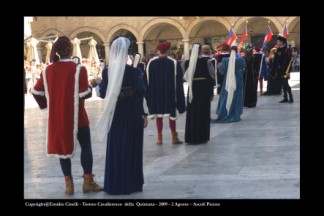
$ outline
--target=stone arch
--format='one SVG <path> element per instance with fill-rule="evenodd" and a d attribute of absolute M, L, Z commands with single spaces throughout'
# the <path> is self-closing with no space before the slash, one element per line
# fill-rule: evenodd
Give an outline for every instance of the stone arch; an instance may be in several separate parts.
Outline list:
<path fill-rule="evenodd" d="M 289 17 L 288 20 L 288 29 L 294 29 L 299 23 L 300 25 L 300 17 Z"/>
<path fill-rule="evenodd" d="M 186 33 L 185 38 L 189 38 L 191 33 L 196 26 L 201 24 L 201 23 L 209 21 L 213 21 L 222 24 L 229 32 L 231 25 L 230 21 L 226 19 L 223 17 L 208 17 L 206 18 L 202 18 L 196 19 L 192 22 L 191 22 L 187 28 L 187 29 Z"/>
<path fill-rule="evenodd" d="M 186 35 L 186 33 L 185 28 L 178 22 L 176 20 L 169 18 L 157 18 L 152 20 L 143 26 L 141 33 L 139 36 L 138 41 L 143 41 L 148 34 L 149 34 L 152 29 L 158 25 L 163 24 L 169 24 L 173 26 L 178 29 L 184 39 Z"/>
<path fill-rule="evenodd" d="M 139 40 L 139 34 L 137 30 L 136 30 L 132 27 L 126 24 L 119 24 L 115 26 L 110 29 L 108 35 L 107 33 L 106 40 L 108 44 L 111 41 L 112 37 L 117 31 L 122 30 L 126 30 L 130 32 L 134 35 L 138 42 Z"/>
<path fill-rule="evenodd" d="M 106 41 L 104 35 L 103 36 L 102 32 L 95 28 L 91 27 L 82 27 L 78 28 L 71 32 L 69 36 L 71 40 L 72 39 L 76 37 L 76 35 L 77 35 L 82 32 L 92 32 L 98 36 L 101 40 L 105 42 Z"/>
<path fill-rule="evenodd" d="M 60 31 L 56 29 L 52 28 L 51 28 L 46 30 L 40 34 L 39 35 L 38 37 L 44 37 L 49 35 L 52 34 L 60 36 L 62 36 L 65 34 Z"/>
<path fill-rule="evenodd" d="M 276 27 L 276 31 L 274 32 L 278 31 L 279 32 L 281 28 L 282 30 L 283 25 L 277 17 L 240 17 L 234 24 L 234 31 L 237 32 L 241 32 L 245 23 L 247 20 L 255 18 L 266 19 L 270 20 L 274 25 Z M 274 31 L 273 28 L 272 31 Z"/>

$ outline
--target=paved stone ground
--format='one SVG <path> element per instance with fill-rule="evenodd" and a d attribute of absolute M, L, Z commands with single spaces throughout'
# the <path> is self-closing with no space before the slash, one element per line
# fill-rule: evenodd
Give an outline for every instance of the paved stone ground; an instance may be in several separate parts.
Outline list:
<path fill-rule="evenodd" d="M 45 151 L 45 131 L 47 123 L 46 114 L 38 109 L 31 95 L 26 95 L 25 109 L 24 134 L 24 198 L 31 199 L 154 199 L 300 199 L 300 104 L 299 73 L 293 73 L 292 78 L 289 82 L 292 87 L 295 103 L 291 104 L 278 104 L 283 96 L 259 96 L 257 108 L 245 109 L 240 122 L 225 124 L 211 124 L 211 138 L 207 144 L 199 145 L 190 145 L 186 144 L 176 145 L 171 145 L 171 136 L 166 118 L 164 122 L 164 143 L 161 147 L 155 144 L 157 139 L 155 121 L 150 121 L 144 133 L 144 173 L 145 181 L 143 192 L 127 195 L 111 196 L 104 192 L 83 194 L 82 189 L 82 169 L 80 163 L 80 147 L 78 146 L 75 156 L 72 160 L 72 169 L 75 181 L 75 195 L 68 197 L 64 195 L 65 185 L 63 175 L 57 158 L 47 158 Z M 91 124 L 94 164 L 93 171 L 96 175 L 97 182 L 103 184 L 106 144 L 98 141 L 95 136 L 94 126 L 98 119 L 102 106 L 102 100 L 94 97 L 86 101 L 86 107 Z M 184 140 L 185 115 L 181 115 L 177 123 L 177 128 L 180 138 Z M 219 96 L 215 96 L 212 105 L 212 113 L 214 113 Z M 211 116 L 215 118 L 215 113 Z"/>

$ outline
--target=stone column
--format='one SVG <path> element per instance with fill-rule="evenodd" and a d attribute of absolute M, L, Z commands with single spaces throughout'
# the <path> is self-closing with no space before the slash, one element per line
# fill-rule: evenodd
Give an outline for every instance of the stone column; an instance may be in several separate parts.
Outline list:
<path fill-rule="evenodd" d="M 136 42 L 136 43 L 138 46 L 138 52 L 140 53 L 141 57 L 140 62 L 141 60 L 144 56 L 144 47 L 143 46 L 144 42 Z"/>
<path fill-rule="evenodd" d="M 105 64 L 107 64 L 108 66 L 109 58 L 109 44 L 103 44 L 105 48 Z"/>
<path fill-rule="evenodd" d="M 37 47 L 37 53 L 39 58 L 39 62 L 37 63 L 43 62 L 44 64 L 43 59 L 43 47 Z"/>
<path fill-rule="evenodd" d="M 189 53 L 189 43 L 190 39 L 184 39 L 182 40 L 184 43 L 184 60 L 189 60 L 189 56 L 190 58 Z"/>

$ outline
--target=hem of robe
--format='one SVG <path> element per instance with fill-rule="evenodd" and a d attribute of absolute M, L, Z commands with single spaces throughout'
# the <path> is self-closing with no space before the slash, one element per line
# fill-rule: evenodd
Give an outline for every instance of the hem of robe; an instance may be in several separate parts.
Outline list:
<path fill-rule="evenodd" d="M 172 120 L 177 120 L 177 118 L 172 116 L 171 117 L 169 113 L 165 114 L 157 114 L 149 115 L 148 118 L 152 120 L 152 119 L 159 118 L 167 118 L 168 117 Z"/>
<path fill-rule="evenodd" d="M 229 123 L 241 121 L 241 118 L 237 119 L 239 120 L 230 120 L 216 119 L 212 119 L 211 118 L 210 123 Z"/>

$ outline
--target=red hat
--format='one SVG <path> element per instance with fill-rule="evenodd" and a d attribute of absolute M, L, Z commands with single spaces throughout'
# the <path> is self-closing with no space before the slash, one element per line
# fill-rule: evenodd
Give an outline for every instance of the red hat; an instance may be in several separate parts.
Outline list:
<path fill-rule="evenodd" d="M 229 51 L 230 50 L 230 46 L 226 43 L 223 43 L 219 45 L 218 44 L 217 48 L 220 48 L 224 51 Z"/>
<path fill-rule="evenodd" d="M 160 52 L 165 53 L 171 46 L 171 42 L 166 41 L 164 42 L 163 42 L 157 45 L 157 48 Z"/>
<path fill-rule="evenodd" d="M 260 52 L 261 48 L 260 50 L 260 47 L 254 47 L 254 48 L 256 52 Z"/>

